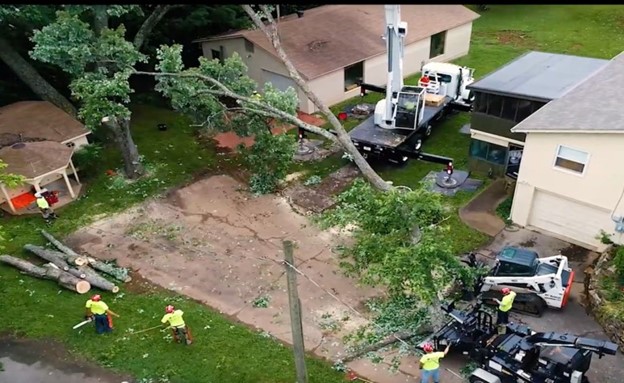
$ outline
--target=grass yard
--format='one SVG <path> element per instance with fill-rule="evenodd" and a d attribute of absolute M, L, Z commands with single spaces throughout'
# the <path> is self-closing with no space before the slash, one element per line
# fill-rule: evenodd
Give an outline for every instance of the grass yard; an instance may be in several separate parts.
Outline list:
<path fill-rule="evenodd" d="M 103 294 L 104 300 L 122 317 L 114 321 L 119 333 L 103 337 L 97 336 L 91 326 L 85 326 L 82 332 L 70 328 L 82 320 L 84 303 L 88 298 L 60 288 L 54 283 L 20 275 L 8 267 L 0 267 L 0 300 L 3 304 L 3 313 L 0 317 L 0 329 L 33 338 L 41 337 L 59 339 L 76 354 L 94 360 L 107 367 L 132 374 L 139 378 L 152 378 L 153 382 L 216 383 L 256 383 L 292 382 L 295 378 L 291 349 L 263 334 L 232 322 L 227 318 L 203 305 L 165 291 L 154 289 L 138 291 L 132 287 L 113 298 L 112 294 Z M 110 148 L 104 151 L 101 163 L 92 177 L 83 177 L 83 181 L 88 182 L 87 193 L 77 201 L 59 210 L 60 218 L 49 231 L 61 237 L 103 215 L 119 211 L 167 189 L 191 181 L 194 174 L 215 169 L 226 161 L 217 158 L 215 150 L 198 144 L 186 119 L 170 111 L 147 106 L 134 107 L 133 136 L 153 176 L 129 185 L 119 178 L 107 176 L 104 171 L 121 166 L 120 157 Z M 166 302 L 172 302 L 182 308 L 196 341 L 190 348 L 174 344 L 163 338 L 170 334 L 157 331 L 127 337 L 127 329 L 141 330 L 158 324 L 163 314 Z M 41 216 L 11 217 L 1 221 L 6 233 L 3 254 L 22 254 L 22 246 L 27 243 L 44 244 L 36 229 L 45 228 Z M 339 382 L 343 380 L 343 374 L 333 370 L 325 361 L 309 358 L 308 367 L 311 382 Z M 166 132 L 159 132 L 155 125 L 165 122 L 169 128 Z"/>
<path fill-rule="evenodd" d="M 13 332 L 30 337 L 51 337 L 62 341 L 74 352 L 114 369 L 161 382 L 206 383 L 277 383 L 294 381 L 294 368 L 291 350 L 257 332 L 236 324 L 206 307 L 166 292 L 154 290 L 128 292 L 113 299 L 108 295 L 104 296 L 113 310 L 122 316 L 116 322 L 119 334 L 97 338 L 92 331 L 74 332 L 70 327 L 82 319 L 85 297 L 59 289 L 55 284 L 20 275 L 9 267 L 0 267 L 0 301 L 4 305 L 0 320 L 0 330 Z M 61 218 L 50 231 L 59 236 L 65 235 L 105 214 L 113 213 L 193 179 L 193 175 L 228 165 L 209 147 L 198 144 L 186 120 L 171 112 L 153 107 L 137 106 L 134 112 L 133 135 L 153 175 L 132 185 L 104 173 L 119 166 L 120 160 L 113 150 L 106 150 L 95 174 L 82 179 L 88 182 L 86 195 L 58 212 Z M 492 5 L 474 25 L 471 53 L 456 62 L 476 68 L 477 78 L 484 75 L 529 49 L 611 58 L 624 47 L 624 6 Z M 157 324 L 165 304 L 173 299 L 183 308 L 197 341 L 190 349 L 168 343 L 158 331 L 139 335 L 135 339 L 123 337 L 126 328 L 138 330 Z M 451 117 L 435 129 L 425 148 L 426 152 L 454 157 L 457 170 L 466 168 L 469 138 L 457 131 L 469 120 L 466 114 Z M 21 255 L 25 243 L 42 244 L 43 240 L 36 230 L 43 227 L 41 217 L 3 218 L 1 222 L 7 233 L 3 253 Z M 403 167 L 376 165 L 383 177 L 397 184 L 415 186 L 424 175 L 441 166 L 412 161 Z M 487 241 L 487 237 L 468 228 L 454 215 L 448 222 L 452 227 L 457 251 L 471 250 Z M 310 382 L 343 382 L 343 374 L 332 370 L 327 363 L 314 359 L 308 359 Z M 346 162 L 338 156 L 318 163 L 298 167 L 308 169 L 311 174 L 326 175 Z M 472 195 L 460 194 L 449 201 L 456 208 L 464 204 Z M 156 124 L 165 122 L 170 128 L 165 132 L 157 131 Z M 366 101 L 374 103 L 379 95 L 368 95 Z M 346 126 L 351 129 L 357 122 L 348 120 Z"/>

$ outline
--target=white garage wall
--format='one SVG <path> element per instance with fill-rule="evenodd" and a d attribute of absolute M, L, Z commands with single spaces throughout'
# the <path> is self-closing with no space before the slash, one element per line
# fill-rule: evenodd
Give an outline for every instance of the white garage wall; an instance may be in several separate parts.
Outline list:
<path fill-rule="evenodd" d="M 533 205 L 535 190 L 538 189 L 557 194 L 589 205 L 610 212 L 614 209 L 624 188 L 624 167 L 615 166 L 624 146 L 624 134 L 582 134 L 528 133 L 526 139 L 522 162 L 516 187 L 512 209 L 512 220 L 522 226 L 528 225 Z M 579 175 L 557 169 L 553 167 L 558 145 L 563 145 L 588 152 L 590 156 L 584 175 Z M 603 218 L 602 229 L 608 233 L 614 233 L 615 225 L 607 215 Z M 614 215 L 624 216 L 624 201 L 621 202 Z M 624 243 L 624 235 L 617 234 L 612 237 L 613 242 Z M 570 211 L 570 219 L 576 219 L 575 211 Z"/>

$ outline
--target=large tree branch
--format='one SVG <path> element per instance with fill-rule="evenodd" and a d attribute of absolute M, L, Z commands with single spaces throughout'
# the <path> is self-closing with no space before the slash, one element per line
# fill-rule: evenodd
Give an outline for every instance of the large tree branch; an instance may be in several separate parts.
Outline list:
<path fill-rule="evenodd" d="M 219 89 L 205 89 L 198 93 L 208 93 L 213 95 L 230 97 L 249 104 L 253 105 L 256 109 L 245 107 L 245 109 L 259 113 L 265 116 L 280 119 L 291 123 L 296 126 L 300 127 L 307 131 L 324 137 L 334 142 L 338 141 L 335 135 L 324 129 L 307 123 L 294 116 L 287 113 L 279 109 L 266 104 L 252 98 L 248 97 L 232 92 L 226 85 L 211 77 L 197 73 L 168 73 L 141 71 L 134 71 L 134 74 L 144 75 L 148 75 L 156 77 L 180 77 L 201 79 L 214 85 Z"/>
<path fill-rule="evenodd" d="M 147 38 L 155 27 L 162 19 L 168 12 L 175 8 L 181 7 L 185 6 L 182 3 L 177 5 L 158 5 L 149 16 L 143 23 L 135 35 L 133 43 L 136 49 L 140 50 L 145 43 Z"/>
<path fill-rule="evenodd" d="M 268 20 L 268 25 L 263 22 L 258 14 L 254 12 L 250 5 L 242 5 L 243 8 L 259 29 L 263 31 L 266 36 L 272 44 L 278 55 L 286 67 L 291 77 L 303 92 L 326 117 L 336 132 L 338 140 L 347 152 L 352 156 L 354 161 L 368 181 L 378 189 L 384 191 L 392 189 L 391 185 L 383 180 L 370 166 L 353 144 L 348 134 L 338 119 L 331 111 L 316 95 L 309 87 L 292 63 L 286 54 L 283 48 L 278 34 L 277 25 L 266 5 L 258 5 Z"/>
<path fill-rule="evenodd" d="M 50 102 L 74 117 L 77 117 L 77 111 L 72 103 L 52 86 L 48 81 L 44 79 L 34 67 L 16 51 L 8 40 L 0 36 L 0 58 L 15 74 L 23 82 L 38 96 L 43 100 Z"/>

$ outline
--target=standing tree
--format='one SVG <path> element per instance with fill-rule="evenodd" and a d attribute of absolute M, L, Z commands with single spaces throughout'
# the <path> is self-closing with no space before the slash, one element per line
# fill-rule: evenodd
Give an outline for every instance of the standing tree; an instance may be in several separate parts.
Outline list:
<path fill-rule="evenodd" d="M 56 65 L 69 74 L 72 79 L 70 86 L 73 96 L 81 103 L 79 115 L 90 129 L 96 129 L 103 124 L 111 131 L 123 158 L 125 174 L 128 178 L 135 179 L 144 174 L 144 168 L 130 130 L 131 113 L 128 107 L 133 90 L 128 81 L 133 72 L 132 68 L 138 63 L 147 61 L 147 57 L 139 52 L 146 39 L 160 20 L 173 6 L 157 6 L 145 20 L 132 40 L 128 41 L 125 35 L 125 27 L 121 23 L 115 30 L 109 27 L 110 17 L 119 17 L 129 12 L 140 12 L 139 6 L 105 5 L 97 5 L 89 6 L 67 6 L 65 11 L 59 11 L 54 22 L 33 33 L 32 41 L 36 44 L 30 54 L 34 59 Z M 90 24 L 84 21 L 87 17 L 91 20 Z"/>
<path fill-rule="evenodd" d="M 75 117 L 77 116 L 77 111 L 73 104 L 41 75 L 37 69 L 26 59 L 22 55 L 14 46 L 15 41 L 20 41 L 25 36 L 29 36 L 33 29 L 41 27 L 48 24 L 54 20 L 56 10 L 60 6 L 48 5 L 1 5 L 0 10 L 0 27 L 6 32 L 0 38 L 0 58 L 13 72 L 16 76 L 30 88 L 32 92 L 43 100 L 48 101 Z"/>

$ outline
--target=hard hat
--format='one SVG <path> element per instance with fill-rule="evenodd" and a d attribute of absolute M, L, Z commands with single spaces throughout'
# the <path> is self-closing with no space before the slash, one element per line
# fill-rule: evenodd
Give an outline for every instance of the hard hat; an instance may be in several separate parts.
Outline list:
<path fill-rule="evenodd" d="M 501 290 L 504 295 L 506 295 L 510 293 L 512 291 L 508 288 L 504 288 Z"/>
<path fill-rule="evenodd" d="M 173 305 L 167 305 L 165 309 L 166 313 L 173 313 L 175 309 Z"/>
<path fill-rule="evenodd" d="M 91 300 L 93 301 L 97 301 L 96 302 L 101 300 L 101 296 L 99 294 L 95 294 L 97 295 L 92 296 Z"/>
<path fill-rule="evenodd" d="M 37 198 L 41 198 L 42 197 L 41 193 L 38 192 L 33 195 Z"/>
<path fill-rule="evenodd" d="M 423 350 L 428 353 L 432 352 L 433 350 L 433 346 L 429 343 L 425 343 L 423 346 Z"/>

